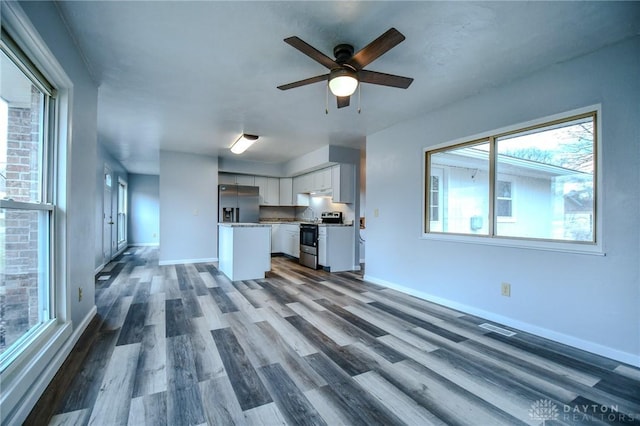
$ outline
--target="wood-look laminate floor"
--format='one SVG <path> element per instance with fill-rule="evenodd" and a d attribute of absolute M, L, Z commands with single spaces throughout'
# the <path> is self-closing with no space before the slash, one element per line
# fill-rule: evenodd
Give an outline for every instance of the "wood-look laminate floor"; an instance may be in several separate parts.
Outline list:
<path fill-rule="evenodd" d="M 231 282 L 210 263 L 158 267 L 156 248 L 132 248 L 96 276 L 96 300 L 98 315 L 29 417 L 27 424 L 76 425 L 280 425 L 399 425 L 640 424 L 640 371 L 627 365 L 520 332 L 510 337 L 478 327 L 487 321 L 362 281 L 361 275 L 353 273 L 330 274 L 305 268 L 285 257 L 272 258 L 272 270 L 264 280 Z"/>

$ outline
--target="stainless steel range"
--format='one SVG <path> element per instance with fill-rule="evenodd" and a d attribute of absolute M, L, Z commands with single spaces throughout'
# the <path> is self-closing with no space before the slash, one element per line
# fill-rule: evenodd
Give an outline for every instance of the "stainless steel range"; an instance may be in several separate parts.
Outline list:
<path fill-rule="evenodd" d="M 300 226 L 300 250 L 299 263 L 310 268 L 317 269 L 318 265 L 317 255 L 318 253 L 318 224 L 301 223 Z"/>
<path fill-rule="evenodd" d="M 300 226 L 300 251 L 299 262 L 300 264 L 314 269 L 318 269 L 319 235 L 318 224 L 308 223 L 302 223 Z M 341 224 L 343 220 L 342 212 L 323 212 L 321 215 L 322 224 Z"/>

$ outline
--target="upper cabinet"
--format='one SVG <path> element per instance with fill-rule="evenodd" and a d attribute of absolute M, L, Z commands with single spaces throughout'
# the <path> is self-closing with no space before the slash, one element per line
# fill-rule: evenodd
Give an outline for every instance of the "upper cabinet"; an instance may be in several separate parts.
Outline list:
<path fill-rule="evenodd" d="M 334 166 L 331 168 L 332 182 L 332 201 L 336 203 L 353 203 L 355 198 L 355 165 L 345 163 Z"/>
<path fill-rule="evenodd" d="M 313 187 L 314 183 L 313 174 L 311 173 L 301 175 L 293 177 L 293 193 L 295 194 L 304 193 L 308 193 L 313 191 Z"/>
<path fill-rule="evenodd" d="M 255 176 L 254 179 L 255 184 L 259 189 L 259 195 L 260 205 L 276 206 L 280 204 L 280 183 L 278 178 L 265 177 L 259 176 Z"/>
<path fill-rule="evenodd" d="M 325 168 L 327 169 L 322 169 L 312 173 L 313 179 L 313 191 L 326 191 L 332 189 L 332 168 Z"/>
<path fill-rule="evenodd" d="M 355 180 L 355 172 L 356 168 L 354 164 L 341 163 L 337 165 L 290 178 L 278 178 L 227 173 L 220 173 L 218 178 L 219 184 L 231 184 L 255 186 L 259 188 L 260 205 L 267 206 L 309 206 L 309 193 L 319 192 L 325 194 L 331 194 L 333 203 L 353 203 L 356 195 Z"/>
<path fill-rule="evenodd" d="M 291 206 L 295 205 L 293 201 L 293 178 L 279 178 L 279 201 L 281 206 Z"/>
<path fill-rule="evenodd" d="M 236 183 L 239 185 L 253 186 L 257 186 L 255 182 L 255 176 L 247 175 L 236 175 Z"/>
<path fill-rule="evenodd" d="M 237 185 L 256 186 L 255 180 L 255 176 L 249 175 L 238 174 L 226 173 L 218 173 L 218 184 Z"/>

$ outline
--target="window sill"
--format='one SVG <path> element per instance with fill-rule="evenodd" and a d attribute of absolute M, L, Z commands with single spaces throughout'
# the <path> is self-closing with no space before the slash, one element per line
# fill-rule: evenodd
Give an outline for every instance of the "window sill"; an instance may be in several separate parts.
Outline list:
<path fill-rule="evenodd" d="M 476 236 L 457 234 L 431 233 L 423 233 L 421 239 L 427 240 L 452 242 L 466 244 L 470 244 L 525 249 L 558 252 L 576 254 L 602 256 L 606 255 L 600 244 L 592 243 L 576 243 L 552 241 L 498 237 Z"/>

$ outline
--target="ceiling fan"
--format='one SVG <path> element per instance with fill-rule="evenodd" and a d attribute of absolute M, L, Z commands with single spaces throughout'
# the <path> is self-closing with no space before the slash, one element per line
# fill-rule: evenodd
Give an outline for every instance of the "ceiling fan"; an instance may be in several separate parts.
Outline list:
<path fill-rule="evenodd" d="M 364 70 L 363 68 L 388 51 L 403 41 L 405 37 L 396 28 L 391 28 L 355 54 L 353 46 L 348 44 L 338 44 L 333 50 L 335 61 L 294 35 L 283 40 L 292 46 L 330 70 L 328 74 L 320 75 L 277 87 L 281 90 L 286 90 L 326 80 L 332 93 L 337 96 L 337 108 L 349 106 L 350 98 L 360 83 L 367 83 L 406 89 L 412 84 L 413 78 L 398 76 L 374 71 Z"/>

